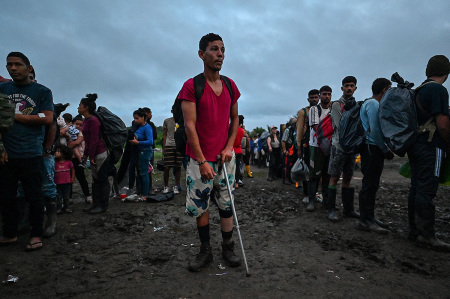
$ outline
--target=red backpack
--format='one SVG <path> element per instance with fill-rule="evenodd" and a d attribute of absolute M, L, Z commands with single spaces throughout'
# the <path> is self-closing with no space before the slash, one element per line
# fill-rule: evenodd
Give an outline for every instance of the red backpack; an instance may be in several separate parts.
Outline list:
<path fill-rule="evenodd" d="M 331 113 L 331 109 L 330 111 L 319 123 L 316 131 L 314 136 L 316 137 L 318 144 L 319 148 L 321 149 L 325 156 L 329 156 L 331 151 L 332 143 L 333 127 L 330 113 Z M 318 107 L 319 117 L 320 117 L 322 110 L 320 106 L 320 103 L 316 106 Z M 343 111 L 343 103 L 340 104 L 342 109 Z"/>

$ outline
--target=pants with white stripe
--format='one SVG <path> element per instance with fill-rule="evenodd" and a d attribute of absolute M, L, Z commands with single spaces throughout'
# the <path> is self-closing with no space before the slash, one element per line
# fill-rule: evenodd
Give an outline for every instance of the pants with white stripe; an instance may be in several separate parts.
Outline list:
<path fill-rule="evenodd" d="M 410 235 L 421 235 L 426 238 L 434 237 L 435 233 L 435 207 L 433 200 L 436 196 L 440 171 L 444 156 L 444 151 L 434 146 L 425 140 L 419 139 L 413 145 L 408 152 L 408 156 L 411 168 L 411 183 L 408 200 L 408 213 L 410 229 Z"/>

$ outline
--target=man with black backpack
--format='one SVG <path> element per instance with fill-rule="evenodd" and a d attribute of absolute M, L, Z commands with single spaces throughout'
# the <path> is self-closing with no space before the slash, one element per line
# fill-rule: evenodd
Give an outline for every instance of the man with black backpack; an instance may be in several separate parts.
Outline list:
<path fill-rule="evenodd" d="M 209 209 L 212 193 L 219 210 L 223 242 L 222 243 L 222 255 L 226 262 L 232 267 L 240 265 L 240 258 L 233 253 L 234 244 L 232 240 L 233 228 L 233 214 L 225 180 L 228 179 L 233 192 L 234 190 L 235 156 L 233 150 L 233 144 L 236 137 L 238 126 L 238 100 L 240 93 L 235 83 L 230 79 L 219 74 L 224 60 L 225 47 L 221 37 L 217 34 L 209 33 L 201 38 L 199 45 L 198 55 L 203 60 L 204 70 L 202 74 L 186 81 L 178 95 L 178 101 L 181 105 L 187 138 L 186 155 L 190 157 L 186 172 L 187 189 L 186 204 L 186 214 L 196 218 L 198 232 L 201 243 L 199 254 L 189 263 L 189 270 L 198 272 L 213 260 L 209 229 Z M 230 177 L 224 178 L 224 171 L 220 171 L 220 167 L 225 167 Z M 195 96 L 199 88 L 202 89 L 199 97 Z"/>
<path fill-rule="evenodd" d="M 408 150 L 408 156 L 411 168 L 411 183 L 408 201 L 408 210 L 410 230 L 409 239 L 430 247 L 435 250 L 450 252 L 450 244 L 445 243 L 436 238 L 435 231 L 435 207 L 433 201 L 438 188 L 438 181 L 444 156 L 449 154 L 450 140 L 449 99 L 448 91 L 442 84 L 447 80 L 450 70 L 450 61 L 445 55 L 436 55 L 429 59 L 426 69 L 427 78 L 416 93 L 416 108 L 418 124 L 420 126 L 426 123 L 428 119 L 433 118 L 436 129 L 433 136 L 431 132 L 419 135 L 417 139 Z"/>
<path fill-rule="evenodd" d="M 310 160 L 310 178 L 308 182 L 308 193 L 309 201 L 307 207 L 307 211 L 311 212 L 315 210 L 316 194 L 321 178 L 322 180 L 322 193 L 325 197 L 324 201 L 326 204 L 326 192 L 330 178 L 327 171 L 329 163 L 329 156 L 325 155 L 321 148 L 319 148 L 317 135 L 316 133 L 319 129 L 319 125 L 323 119 L 325 119 L 330 112 L 330 107 L 332 92 L 332 88 L 326 85 L 321 87 L 319 91 L 320 99 L 320 104 L 311 107 L 309 115 L 310 138 L 309 142 Z"/>
<path fill-rule="evenodd" d="M 310 137 L 309 116 L 310 108 L 318 104 L 319 100 L 319 90 L 313 89 L 308 92 L 308 97 L 307 99 L 310 105 L 299 110 L 297 114 L 296 132 L 297 132 L 296 138 L 297 146 L 297 157 L 302 159 L 309 167 L 309 141 Z M 308 192 L 308 184 L 307 180 L 302 182 L 303 187 L 304 203 L 309 203 Z"/>
<path fill-rule="evenodd" d="M 380 178 L 384 167 L 384 159 L 392 159 L 394 155 L 385 144 L 378 119 L 378 111 L 379 103 L 382 97 L 391 86 L 391 81 L 384 78 L 378 78 L 373 82 L 372 87 L 373 96 L 365 101 L 361 106 L 360 113 L 361 122 L 365 132 L 367 132 L 360 149 L 361 159 L 361 171 L 363 175 L 361 190 L 359 194 L 359 200 L 360 216 L 359 229 L 366 231 L 371 231 L 382 234 L 388 233 L 388 230 L 380 226 L 381 222 L 377 221 L 374 214 L 375 206 L 376 193 L 379 187 Z"/>
<path fill-rule="evenodd" d="M 345 217 L 359 218 L 360 216 L 354 209 L 354 189 L 349 186 L 354 173 L 356 158 L 356 154 L 348 154 L 343 151 L 339 143 L 339 125 L 346 102 L 354 101 L 353 95 L 356 90 L 357 79 L 353 76 L 347 76 L 342 81 L 342 88 L 343 94 L 340 99 L 332 104 L 331 111 L 331 118 L 333 126 L 332 146 L 330 156 L 330 161 L 328 171 L 331 177 L 328 189 L 328 204 L 329 210 L 328 219 L 332 221 L 337 221 L 338 218 L 335 212 L 335 206 L 337 189 L 336 187 L 342 173 L 342 193 L 343 213 Z"/>

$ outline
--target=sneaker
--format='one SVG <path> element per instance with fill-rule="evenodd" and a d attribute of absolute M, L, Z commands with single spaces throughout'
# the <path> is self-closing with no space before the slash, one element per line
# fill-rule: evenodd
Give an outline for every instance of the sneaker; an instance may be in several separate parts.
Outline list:
<path fill-rule="evenodd" d="M 236 267 L 240 265 L 241 263 L 240 257 L 234 254 L 234 241 L 229 242 L 231 243 L 223 243 L 222 241 L 222 255 L 225 260 L 230 267 Z"/>
<path fill-rule="evenodd" d="M 89 195 L 85 197 L 85 203 L 88 204 L 92 204 L 93 202 L 92 196 L 90 195 Z"/>
<path fill-rule="evenodd" d="M 169 191 L 169 187 L 167 186 L 165 186 L 162 193 L 165 194 L 167 194 Z"/>
<path fill-rule="evenodd" d="M 194 272 L 198 272 L 202 270 L 207 264 L 213 261 L 213 259 L 212 250 L 210 245 L 202 245 L 200 248 L 200 252 L 196 255 L 195 259 L 190 262 L 189 265 L 189 270 Z"/>
<path fill-rule="evenodd" d="M 174 186 L 173 189 L 174 194 L 179 194 L 178 187 L 176 186 Z"/>
<path fill-rule="evenodd" d="M 304 197 L 302 201 L 303 203 L 308 204 L 309 202 L 309 197 Z"/>

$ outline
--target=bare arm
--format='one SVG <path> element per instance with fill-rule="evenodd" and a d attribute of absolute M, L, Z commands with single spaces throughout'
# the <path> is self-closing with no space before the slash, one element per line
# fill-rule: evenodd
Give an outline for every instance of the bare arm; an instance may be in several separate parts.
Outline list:
<path fill-rule="evenodd" d="M 233 147 L 234 141 L 236 137 L 239 124 L 237 123 L 239 122 L 238 115 L 238 106 L 237 102 L 231 107 L 230 118 L 231 120 L 229 130 L 228 138 L 227 143 L 224 149 L 221 151 L 222 163 L 231 161 L 232 157 Z"/>
<path fill-rule="evenodd" d="M 43 112 L 45 116 L 46 117 L 42 118 L 37 115 L 31 115 L 15 114 L 15 121 L 28 125 L 39 125 L 48 126 L 52 124 L 53 118 L 53 111 L 42 111 L 42 114 Z"/>
<path fill-rule="evenodd" d="M 303 138 L 305 131 L 304 132 L 305 121 L 306 117 L 305 112 L 303 109 L 300 109 L 297 115 L 297 120 L 296 129 L 297 133 L 296 137 L 297 147 L 297 155 L 300 159 L 302 156 L 302 144 L 301 142 Z"/>
<path fill-rule="evenodd" d="M 77 135 L 77 139 L 72 141 L 69 141 L 68 145 L 70 148 L 74 148 L 81 144 L 83 142 L 84 138 L 84 137 L 79 134 Z"/>
<path fill-rule="evenodd" d="M 439 133 L 441 137 L 442 137 L 449 147 L 450 147 L 450 117 L 446 115 L 442 114 L 438 114 L 436 117 L 436 126 Z"/>
<path fill-rule="evenodd" d="M 168 129 L 166 128 L 165 127 L 164 132 L 162 145 L 163 149 L 163 154 L 165 151 L 165 146 L 166 142 L 167 134 Z"/>

